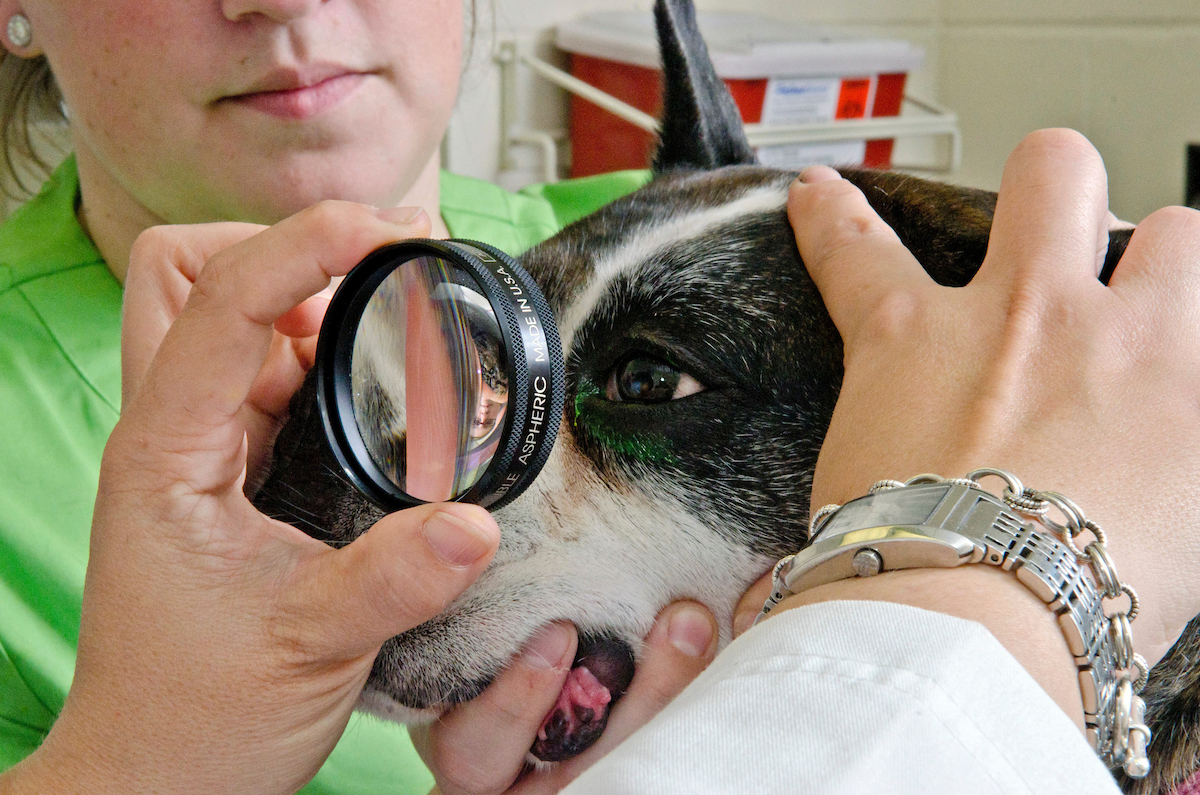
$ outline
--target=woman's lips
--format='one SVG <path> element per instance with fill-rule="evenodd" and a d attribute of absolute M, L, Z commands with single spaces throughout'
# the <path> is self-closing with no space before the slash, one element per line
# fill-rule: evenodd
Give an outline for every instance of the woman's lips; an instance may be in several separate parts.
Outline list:
<path fill-rule="evenodd" d="M 241 105 L 280 119 L 301 121 L 312 118 L 335 106 L 355 91 L 364 81 L 368 75 L 364 73 L 348 72 L 335 75 L 310 85 L 293 88 L 247 93 L 226 98 L 226 101 Z"/>

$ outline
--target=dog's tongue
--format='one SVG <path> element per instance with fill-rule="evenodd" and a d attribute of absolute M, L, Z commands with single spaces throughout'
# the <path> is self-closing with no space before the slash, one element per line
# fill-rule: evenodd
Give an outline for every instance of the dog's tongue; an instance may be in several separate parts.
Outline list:
<path fill-rule="evenodd" d="M 585 636 L 580 638 L 576 659 L 556 702 L 544 719 L 531 753 L 542 761 L 561 761 L 574 757 L 592 745 L 603 733 L 611 707 L 624 693 L 633 677 L 634 667 L 633 655 L 625 643 L 608 637 Z"/>

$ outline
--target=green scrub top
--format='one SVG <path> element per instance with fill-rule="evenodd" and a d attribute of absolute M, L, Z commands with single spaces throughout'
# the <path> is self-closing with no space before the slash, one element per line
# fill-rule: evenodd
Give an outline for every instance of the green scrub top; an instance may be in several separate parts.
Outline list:
<path fill-rule="evenodd" d="M 76 220 L 78 176 L 73 156 L 68 158 L 35 197 L 0 226 L 0 771 L 18 762 L 40 744 L 61 708 L 73 674 L 91 518 L 102 451 L 120 411 L 120 342 L 121 288 Z M 646 172 L 623 172 L 508 192 L 488 183 L 443 172 L 441 179 L 441 211 L 452 236 L 486 241 L 516 255 L 558 231 L 561 227 L 645 183 Z M 356 713 L 329 760 L 303 792 L 311 794 L 426 793 L 434 781 L 413 750 L 404 728 Z"/>

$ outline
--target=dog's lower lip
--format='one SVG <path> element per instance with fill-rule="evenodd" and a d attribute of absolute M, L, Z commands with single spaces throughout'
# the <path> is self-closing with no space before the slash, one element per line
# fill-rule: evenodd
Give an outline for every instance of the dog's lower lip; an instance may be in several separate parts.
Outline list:
<path fill-rule="evenodd" d="M 625 642 L 610 636 L 581 635 L 575 661 L 556 703 L 545 717 L 530 753 L 544 761 L 564 761 L 581 753 L 598 740 L 605 728 L 611 708 L 629 686 L 634 672 L 633 653 Z"/>
<path fill-rule="evenodd" d="M 347 98 L 359 88 L 369 75 L 358 72 L 346 72 L 329 77 L 311 85 L 279 90 L 248 93 L 227 97 L 223 101 L 246 107 L 271 116 L 287 120 L 304 120 L 318 115 L 332 108 Z"/>

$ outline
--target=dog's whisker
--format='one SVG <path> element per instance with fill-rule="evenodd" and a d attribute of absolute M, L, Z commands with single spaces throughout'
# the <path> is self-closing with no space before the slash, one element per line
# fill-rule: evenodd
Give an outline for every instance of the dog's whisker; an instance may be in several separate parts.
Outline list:
<path fill-rule="evenodd" d="M 324 537 L 329 535 L 329 529 L 301 515 L 303 513 L 315 518 L 320 518 L 313 514 L 303 510 L 286 500 L 280 499 L 284 510 L 270 512 L 268 516 L 273 519 L 295 526 L 299 525 L 302 529 L 307 528 L 315 532 L 309 534 L 318 537 Z"/>
<path fill-rule="evenodd" d="M 307 499 L 309 495 L 306 494 L 297 487 L 287 482 L 281 482 L 280 485 L 284 488 L 298 495 Z"/>
<path fill-rule="evenodd" d="M 324 471 L 341 483 L 342 483 L 353 488 L 355 486 L 344 473 L 334 468 L 327 464 L 322 464 L 321 466 Z"/>
<path fill-rule="evenodd" d="M 302 507 L 294 501 L 281 497 L 275 498 L 287 507 L 291 511 L 299 513 L 317 520 L 321 518 L 318 514 Z M 296 493 L 304 495 L 297 490 L 293 489 Z"/>
<path fill-rule="evenodd" d="M 294 514 L 284 511 L 274 512 L 268 517 L 294 526 L 301 525 L 300 529 L 307 528 L 321 535 L 325 534 L 324 529 L 315 523 Z"/>

